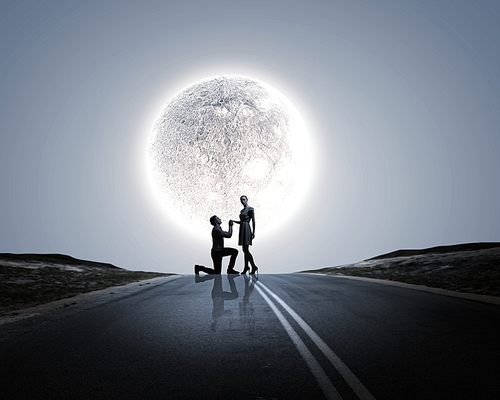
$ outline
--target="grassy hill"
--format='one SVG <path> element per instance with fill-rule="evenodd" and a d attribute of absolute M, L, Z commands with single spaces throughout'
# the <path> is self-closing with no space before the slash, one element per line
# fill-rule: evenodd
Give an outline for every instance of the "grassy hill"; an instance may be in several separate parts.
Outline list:
<path fill-rule="evenodd" d="M 417 250 L 399 250 L 356 263 L 301 272 L 335 275 L 345 275 L 390 280 L 470 293 L 500 296 L 500 243 L 472 243 L 447 246 L 442 246 Z"/>
<path fill-rule="evenodd" d="M 74 296 L 78 294 L 102 289 L 112 286 L 117 286 L 161 276 L 167 276 L 171 274 L 137 271 L 130 271 L 110 264 L 76 259 L 67 255 L 55 254 L 22 254 L 0 253 L 0 314 Z"/>

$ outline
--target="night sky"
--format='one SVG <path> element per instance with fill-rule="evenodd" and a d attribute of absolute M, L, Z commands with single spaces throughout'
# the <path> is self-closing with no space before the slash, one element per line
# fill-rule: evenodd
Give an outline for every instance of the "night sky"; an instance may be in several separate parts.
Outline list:
<path fill-rule="evenodd" d="M 251 250 L 261 273 L 289 272 L 355 262 L 393 250 L 482 241 L 500 241 L 500 1 L 237 1 L 5 1 L 0 3 L 0 253 L 60 253 L 83 259 L 106 262 L 132 270 L 192 273 L 194 264 L 211 265 L 209 223 L 205 235 L 169 218 L 153 190 L 147 168 L 148 140 L 157 116 L 175 94 L 196 81 L 216 75 L 243 75 L 268 83 L 285 95 L 301 114 L 313 144 L 314 174 L 304 204 L 278 231 L 259 233 L 258 208 L 256 237 Z M 225 244 L 237 248 L 237 234 Z M 283 208 L 294 207 L 292 198 Z M 242 269 L 242 255 L 236 269 Z"/>

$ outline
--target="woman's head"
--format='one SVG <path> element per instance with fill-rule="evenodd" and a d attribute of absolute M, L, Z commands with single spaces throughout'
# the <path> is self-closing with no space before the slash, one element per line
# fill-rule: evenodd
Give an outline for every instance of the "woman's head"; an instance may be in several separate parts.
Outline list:
<path fill-rule="evenodd" d="M 246 195 L 242 195 L 241 197 L 240 195 L 240 202 L 244 205 L 246 205 L 248 203 L 248 199 Z"/>

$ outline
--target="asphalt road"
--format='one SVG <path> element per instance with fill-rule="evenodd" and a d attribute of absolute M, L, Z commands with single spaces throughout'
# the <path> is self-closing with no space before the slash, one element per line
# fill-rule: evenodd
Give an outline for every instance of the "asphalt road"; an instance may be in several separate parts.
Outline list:
<path fill-rule="evenodd" d="M 8 338 L 0 344 L 0 399 L 368 399 L 500 399 L 500 306 L 374 283 L 331 277 L 296 274 L 282 275 L 261 275 L 257 282 L 241 276 L 222 276 L 197 282 L 194 276 L 172 278 L 160 284 L 142 286 L 97 302 L 54 310 L 42 317 L 34 317 L 0 327 L 0 331 L 22 324 L 26 332 Z"/>

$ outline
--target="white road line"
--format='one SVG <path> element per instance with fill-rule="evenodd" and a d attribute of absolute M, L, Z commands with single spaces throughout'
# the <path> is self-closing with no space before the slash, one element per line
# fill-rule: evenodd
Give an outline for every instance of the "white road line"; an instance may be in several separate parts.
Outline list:
<path fill-rule="evenodd" d="M 258 285 L 263 287 L 294 319 L 302 328 L 334 366 L 361 400 L 375 400 L 375 398 L 361 382 L 333 351 L 329 347 L 312 329 L 305 321 L 278 296 L 263 284 L 261 282 L 257 282 Z"/>
<path fill-rule="evenodd" d="M 342 398 L 337 391 L 322 368 L 303 342 L 290 324 L 276 306 L 262 290 L 257 286 L 254 287 L 256 288 L 264 299 L 269 305 L 280 321 L 301 355 L 307 364 L 317 381 L 327 399 L 332 400 L 342 400 Z"/>

